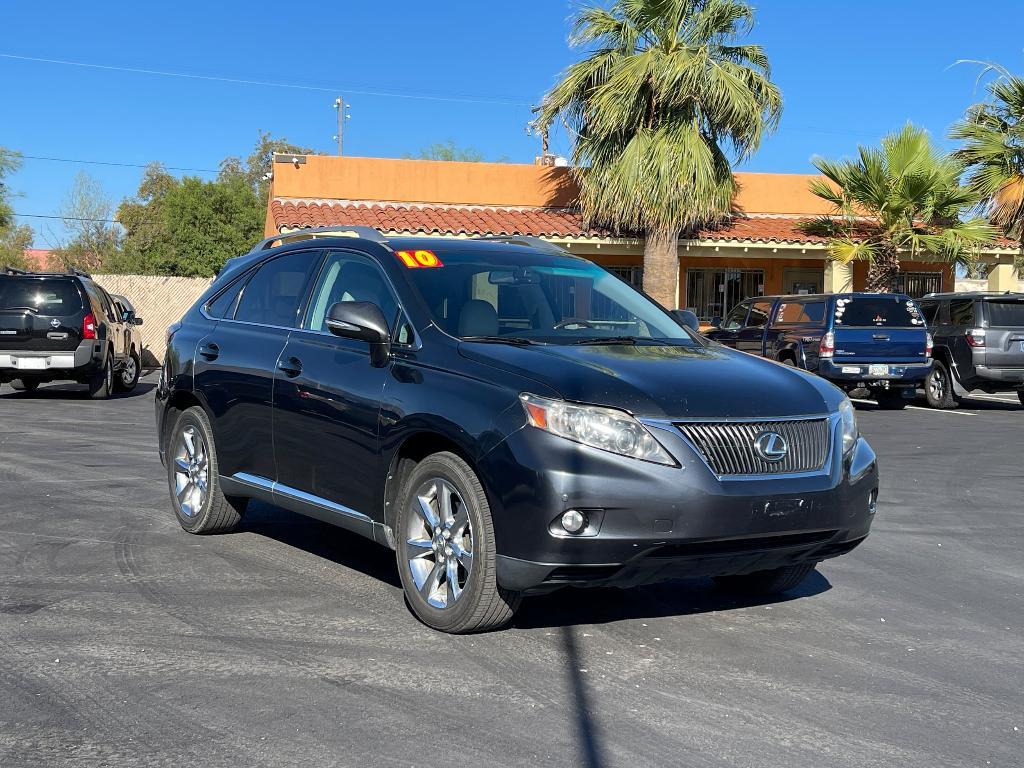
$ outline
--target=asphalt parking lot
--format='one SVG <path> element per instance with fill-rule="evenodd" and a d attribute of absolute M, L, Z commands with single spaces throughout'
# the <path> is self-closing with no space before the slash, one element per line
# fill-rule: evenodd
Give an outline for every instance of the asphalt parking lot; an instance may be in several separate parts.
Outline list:
<path fill-rule="evenodd" d="M 867 543 L 846 557 L 826 562 L 797 592 L 775 602 L 736 602 L 700 579 L 632 590 L 568 591 L 527 601 L 512 629 L 482 636 L 448 637 L 422 627 L 404 606 L 392 553 L 349 534 L 266 505 L 255 505 L 237 534 L 198 538 L 182 532 L 171 513 L 153 431 L 152 375 L 132 395 L 93 403 L 72 386 L 48 385 L 30 398 L 0 386 L 0 766 L 476 766 L 952 766 L 1024 766 L 1024 410 L 1014 398 L 974 398 L 952 413 L 916 408 L 893 414 L 859 403 L 860 427 L 880 455 L 883 478 L 878 517 Z"/>

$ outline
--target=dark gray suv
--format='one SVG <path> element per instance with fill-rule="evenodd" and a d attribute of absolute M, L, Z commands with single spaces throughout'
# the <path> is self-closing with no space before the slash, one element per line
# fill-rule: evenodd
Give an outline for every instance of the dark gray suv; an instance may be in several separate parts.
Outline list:
<path fill-rule="evenodd" d="M 1024 405 L 1024 293 L 1001 293 L 976 292 L 930 294 L 919 302 L 934 341 L 934 365 L 925 382 L 925 392 L 930 406 L 943 409 L 956 407 L 962 398 L 975 390 L 991 393 L 1015 391 Z"/>

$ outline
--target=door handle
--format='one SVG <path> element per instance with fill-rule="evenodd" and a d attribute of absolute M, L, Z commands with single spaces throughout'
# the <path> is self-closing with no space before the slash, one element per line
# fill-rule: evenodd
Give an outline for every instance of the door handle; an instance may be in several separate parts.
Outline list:
<path fill-rule="evenodd" d="M 219 346 L 215 343 L 210 343 L 201 345 L 198 350 L 198 354 L 207 360 L 211 361 L 216 359 L 219 355 Z"/>
<path fill-rule="evenodd" d="M 875 334 L 871 337 L 875 340 L 884 341 L 890 340 L 890 336 L 882 334 Z"/>
<path fill-rule="evenodd" d="M 297 357 L 290 357 L 289 358 L 279 360 L 276 367 L 288 377 L 294 377 L 299 375 L 302 370 L 302 363 Z"/>

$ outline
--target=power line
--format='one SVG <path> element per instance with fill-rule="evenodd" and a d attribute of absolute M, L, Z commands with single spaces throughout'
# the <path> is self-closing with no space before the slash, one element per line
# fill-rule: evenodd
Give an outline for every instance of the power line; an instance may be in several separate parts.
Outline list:
<path fill-rule="evenodd" d="M 39 156 L 22 154 L 20 158 L 25 159 L 58 162 L 121 167 L 140 168 L 146 168 L 151 164 L 142 164 L 112 161 L 106 161 L 79 159 L 66 158 L 47 156 Z M 219 173 L 219 170 L 211 169 L 171 166 L 164 165 L 156 161 L 160 165 L 167 170 L 202 173 Z"/>
<path fill-rule="evenodd" d="M 70 221 L 76 221 L 102 223 L 120 224 L 122 222 L 112 219 L 104 219 L 96 218 L 78 217 L 55 215 L 29 214 L 14 213 L 13 216 L 20 217 L 50 219 L 54 219 Z M 143 223 L 150 223 L 148 222 L 140 222 Z"/>
<path fill-rule="evenodd" d="M 530 102 L 511 99 L 500 99 L 471 96 L 441 96 L 419 93 L 377 90 L 360 90 L 345 86 L 320 86 L 245 79 L 214 75 L 203 75 L 142 68 L 114 66 L 75 61 L 0 53 L 0 58 L 87 68 L 102 70 L 171 77 L 255 86 L 335 93 L 341 91 L 350 94 L 446 102 L 516 106 L 533 106 Z"/>

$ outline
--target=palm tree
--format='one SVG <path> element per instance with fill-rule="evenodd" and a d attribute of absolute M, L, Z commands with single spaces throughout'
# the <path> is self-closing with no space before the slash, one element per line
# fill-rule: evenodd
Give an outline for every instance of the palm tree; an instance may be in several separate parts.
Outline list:
<path fill-rule="evenodd" d="M 841 264 L 863 259 L 870 263 L 867 284 L 868 291 L 888 292 L 900 269 L 900 255 L 927 256 L 930 260 L 952 262 L 966 266 L 972 262 L 978 248 L 996 237 L 998 230 L 981 217 L 963 219 L 964 213 L 977 205 L 979 198 L 977 192 L 959 183 L 965 167 L 960 159 L 940 152 L 933 146 L 926 131 L 908 124 L 900 131 L 883 138 L 880 148 L 859 147 L 858 159 L 837 161 L 816 158 L 812 161 L 825 178 L 811 181 L 811 192 L 834 205 L 834 214 L 809 223 L 805 228 L 810 232 L 829 236 L 828 256 Z"/>
<path fill-rule="evenodd" d="M 777 125 L 783 107 L 780 92 L 770 79 L 769 60 L 760 46 L 739 44 L 753 24 L 753 10 L 738 0 L 615 0 L 610 7 L 587 7 L 578 13 L 569 43 L 587 47 L 590 55 L 568 68 L 557 85 L 543 98 L 536 124 L 544 129 L 561 116 L 576 137 L 573 158 L 580 187 L 580 203 L 588 225 L 604 225 L 615 231 L 645 234 L 644 289 L 665 306 L 675 307 L 679 265 L 677 245 L 679 236 L 728 215 L 736 187 L 730 160 L 740 161 L 758 148 L 763 135 Z"/>
<path fill-rule="evenodd" d="M 983 209 L 993 223 L 1002 227 L 1008 235 L 1020 239 L 1024 234 L 1024 78 L 1012 76 L 1004 69 L 992 66 L 1001 76 L 987 85 L 990 100 L 971 106 L 963 119 L 952 126 L 950 137 L 964 142 L 963 147 L 954 154 L 967 165 L 967 185 L 980 196 Z"/>

